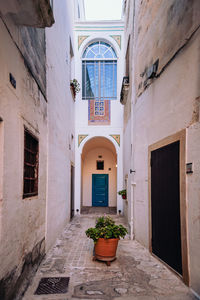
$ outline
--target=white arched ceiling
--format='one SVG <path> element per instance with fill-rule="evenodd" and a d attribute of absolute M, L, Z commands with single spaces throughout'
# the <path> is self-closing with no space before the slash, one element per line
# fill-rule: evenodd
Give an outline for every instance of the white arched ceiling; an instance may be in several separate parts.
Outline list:
<path fill-rule="evenodd" d="M 92 138 L 88 141 L 85 144 L 82 151 L 82 157 L 84 160 L 85 155 L 90 151 L 96 148 L 107 148 L 105 149 L 110 150 L 116 157 L 116 150 L 114 145 L 111 141 L 104 137 L 96 137 Z"/>

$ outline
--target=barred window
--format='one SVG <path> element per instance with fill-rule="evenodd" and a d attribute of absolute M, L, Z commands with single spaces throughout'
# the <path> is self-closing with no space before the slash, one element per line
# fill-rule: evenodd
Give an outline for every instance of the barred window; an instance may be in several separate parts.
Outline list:
<path fill-rule="evenodd" d="M 82 100 L 113 100 L 117 98 L 117 57 L 115 52 L 113 48 L 109 44 L 99 41 L 89 45 L 85 51 L 82 58 Z"/>
<path fill-rule="evenodd" d="M 25 198 L 33 196 L 38 195 L 38 174 L 39 154 L 39 144 L 37 139 L 26 129 L 25 128 L 24 135 L 24 181 L 23 198 Z"/>

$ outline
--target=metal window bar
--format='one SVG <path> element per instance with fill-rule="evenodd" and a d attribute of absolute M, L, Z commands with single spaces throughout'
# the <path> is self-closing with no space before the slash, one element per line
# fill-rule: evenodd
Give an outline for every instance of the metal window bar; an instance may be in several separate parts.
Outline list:
<path fill-rule="evenodd" d="M 38 140 L 31 134 L 25 129 L 24 138 L 24 181 L 23 198 L 39 194 L 38 193 L 38 163 L 39 147 Z"/>

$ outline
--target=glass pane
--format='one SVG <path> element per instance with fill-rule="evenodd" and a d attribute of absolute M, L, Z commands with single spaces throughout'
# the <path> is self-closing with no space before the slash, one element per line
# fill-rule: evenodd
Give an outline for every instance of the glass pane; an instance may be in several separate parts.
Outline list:
<path fill-rule="evenodd" d="M 111 46 L 110 51 L 111 51 L 114 58 L 117 58 L 116 54 L 113 48 Z"/>
<path fill-rule="evenodd" d="M 90 99 L 93 98 L 94 100 L 95 92 L 95 72 L 94 63 L 87 63 L 86 66 L 86 97 Z"/>
<path fill-rule="evenodd" d="M 100 45 L 100 54 L 104 54 L 107 49 L 108 48 L 102 45 Z"/>
<path fill-rule="evenodd" d="M 100 46 L 101 45 L 107 48 L 107 49 L 111 47 L 108 43 L 102 42 L 100 42 Z"/>
<path fill-rule="evenodd" d="M 94 46 L 99 46 L 99 41 L 97 42 L 95 42 L 89 45 L 88 48 L 92 48 Z"/>
<path fill-rule="evenodd" d="M 83 61 L 82 66 L 82 98 L 85 99 L 86 97 L 86 88 L 85 90 L 86 81 L 85 74 L 86 74 L 85 70 L 86 72 L 85 68 L 86 70 L 86 65 Z"/>
<path fill-rule="evenodd" d="M 92 50 L 95 54 L 99 54 L 99 45 L 96 45 L 91 48 Z"/>
<path fill-rule="evenodd" d="M 88 47 L 84 52 L 82 57 L 85 58 L 88 50 Z"/>
<path fill-rule="evenodd" d="M 98 59 L 98 58 L 102 58 L 104 57 L 100 54 L 97 54 L 95 58 Z"/>
<path fill-rule="evenodd" d="M 95 63 L 95 98 L 99 97 L 99 62 L 95 62 L 97 61 L 93 62 Z"/>
<path fill-rule="evenodd" d="M 109 50 L 104 53 L 104 57 L 107 58 L 113 58 L 113 55 L 110 48 Z"/>
<path fill-rule="evenodd" d="M 108 97 L 108 99 L 113 97 L 113 63 L 109 63 L 105 62 L 104 71 L 105 80 L 104 91 L 104 96 L 107 100 Z"/>
<path fill-rule="evenodd" d="M 101 99 L 104 99 L 104 78 L 105 80 L 104 75 L 104 63 L 105 62 L 101 61 L 100 70 L 100 77 L 101 91 Z"/>
<path fill-rule="evenodd" d="M 113 94 L 114 98 L 117 98 L 117 62 L 115 62 L 114 65 L 114 92 L 113 90 L 114 96 Z"/>
<path fill-rule="evenodd" d="M 93 52 L 90 50 L 89 50 L 86 55 L 86 58 L 94 58 L 95 56 L 94 52 Z"/>

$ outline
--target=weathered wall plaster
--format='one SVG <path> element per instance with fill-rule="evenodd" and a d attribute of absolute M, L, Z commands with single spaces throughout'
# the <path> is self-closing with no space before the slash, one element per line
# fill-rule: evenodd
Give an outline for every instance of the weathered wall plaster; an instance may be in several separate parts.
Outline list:
<path fill-rule="evenodd" d="M 136 70 L 135 75 L 135 83 L 138 95 L 143 92 L 147 85 L 151 83 L 150 81 L 146 82 L 148 68 L 152 66 L 152 64 L 159 60 L 157 75 L 161 72 L 171 60 L 180 48 L 181 49 L 193 34 L 200 26 L 200 2 L 196 0 L 189 1 L 185 0 L 177 0 L 161 1 L 163 0 L 155 1 L 151 0 L 149 1 L 136 1 L 135 33 L 135 40 L 136 44 L 135 51 Z"/>
<path fill-rule="evenodd" d="M 8 30 L 8 34 L 10 35 L 13 42 L 18 49 L 21 55 L 25 65 L 31 75 L 34 79 L 43 95 L 46 99 L 46 71 L 45 38 L 45 33 L 44 29 L 40 29 L 36 28 L 21 26 L 17 26 L 13 23 L 12 19 L 8 17 L 4 18 L 0 17 L 2 21 Z"/>
<path fill-rule="evenodd" d="M 199 207 L 200 191 L 199 184 L 200 180 L 199 167 L 199 134 L 200 130 L 199 123 L 199 99 L 200 91 L 199 87 L 200 77 L 199 67 L 200 59 L 200 41 L 199 16 L 200 10 L 199 1 L 171 1 L 143 1 L 135 0 L 135 13 L 134 24 L 127 14 L 126 21 L 125 37 L 131 32 L 135 37 L 130 42 L 132 53 L 132 68 L 130 82 L 132 87 L 131 96 L 127 101 L 126 108 L 131 109 L 128 101 L 132 101 L 131 122 L 127 119 L 128 114 L 125 108 L 124 148 L 133 145 L 132 156 L 127 153 L 136 172 L 131 177 L 128 194 L 132 195 L 134 214 L 134 230 L 135 238 L 146 247 L 149 248 L 149 225 L 148 170 L 148 146 L 180 131 L 186 128 L 186 162 L 193 162 L 193 174 L 186 174 L 186 220 L 188 232 L 188 250 L 190 285 L 195 292 L 200 295 L 200 276 L 199 251 L 200 245 L 199 226 Z M 156 77 L 145 84 L 147 69 L 159 58 L 159 63 Z M 128 0 L 129 11 L 134 10 L 134 1 Z M 129 169 L 124 154 L 124 173 Z M 127 139 L 130 131 L 132 132 L 131 141 Z"/>
<path fill-rule="evenodd" d="M 188 224 L 189 252 L 191 285 L 196 292 L 200 293 L 199 287 L 196 283 L 200 281 L 199 273 L 200 267 L 197 253 L 200 246 L 200 238 L 197 233 L 198 227 L 198 220 L 196 223 L 199 197 L 197 196 L 200 192 L 198 183 L 200 179 L 199 177 L 198 164 L 199 157 L 197 150 L 199 146 L 198 135 L 199 123 L 196 112 L 194 117 L 194 108 L 193 103 L 199 96 L 198 85 L 199 87 L 199 72 L 198 68 L 199 62 L 199 46 L 200 42 L 199 33 L 198 31 L 189 44 L 181 51 L 172 64 L 170 64 L 163 74 L 142 94 L 135 105 L 134 114 L 135 121 L 134 150 L 134 163 L 136 171 L 135 176 L 136 185 L 135 192 L 134 208 L 135 214 L 134 225 L 136 238 L 147 247 L 149 246 L 148 237 L 149 228 L 148 217 L 149 213 L 148 206 L 148 146 L 166 137 L 179 131 L 184 128 L 188 128 L 187 153 L 191 153 L 193 162 L 195 167 L 195 172 L 187 178 L 190 183 L 187 187 L 187 194 L 188 212 L 187 216 Z M 196 131 L 191 129 L 196 127 Z M 193 124 L 191 126 L 191 119 Z"/>
<path fill-rule="evenodd" d="M 5 299 L 13 299 L 14 295 L 23 279 L 29 272 L 31 268 L 27 267 L 27 256 L 32 256 L 32 267 L 36 266 L 44 254 L 46 192 L 47 130 L 47 104 L 36 81 L 31 75 L 25 64 L 22 56 L 3 21 L 0 19 L 0 35 L 3 41 L 0 48 L 0 62 L 1 66 L 0 79 L 0 116 L 3 121 L 3 129 L 1 121 L 1 144 L 1 155 L 3 152 L 3 159 L 0 173 L 3 174 L 1 208 L 0 263 L 0 286 L 1 294 L 0 298 Z M 38 196 L 23 199 L 23 184 L 24 150 L 24 125 L 39 139 L 39 187 Z M 16 90 L 9 81 L 9 73 L 12 73 L 16 81 Z M 12 28 L 11 33 L 15 29 L 15 34 L 20 31 L 14 24 L 10 24 Z M 43 241 L 43 246 L 39 246 L 37 253 L 33 254 L 34 249 Z M 34 52 L 34 47 L 28 49 Z"/>

